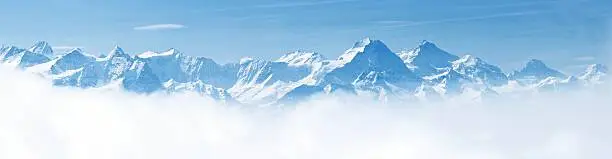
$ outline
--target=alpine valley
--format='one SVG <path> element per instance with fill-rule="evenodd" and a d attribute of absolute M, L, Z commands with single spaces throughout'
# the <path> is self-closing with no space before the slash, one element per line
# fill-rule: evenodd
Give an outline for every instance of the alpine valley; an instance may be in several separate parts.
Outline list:
<path fill-rule="evenodd" d="M 328 59 L 319 53 L 300 51 L 289 53 L 275 60 L 266 60 L 254 58 L 244 58 L 234 63 L 219 64 L 209 58 L 189 56 L 175 49 L 159 52 L 146 52 L 134 55 L 130 55 L 117 46 L 104 56 L 93 56 L 78 48 L 64 53 L 56 53 L 47 42 L 39 42 L 27 49 L 14 46 L 3 46 L 0 51 L 0 64 L 38 74 L 50 80 L 54 86 L 62 87 L 66 86 L 86 89 L 123 90 L 142 94 L 161 93 L 194 93 L 224 102 L 263 106 L 270 105 L 280 105 L 305 99 L 321 94 L 347 93 L 383 101 L 398 100 L 412 100 L 421 101 L 462 99 L 479 100 L 497 96 L 522 94 L 526 95 L 546 91 L 566 91 L 570 89 L 592 88 L 605 82 L 608 70 L 606 66 L 599 64 L 589 65 L 582 74 L 568 75 L 547 66 L 543 61 L 535 59 L 527 60 L 524 66 L 518 70 L 507 73 L 495 65 L 472 55 L 457 56 L 439 48 L 436 44 L 424 40 L 412 49 L 395 52 L 388 48 L 382 41 L 367 38 L 357 42 L 337 59 Z"/>

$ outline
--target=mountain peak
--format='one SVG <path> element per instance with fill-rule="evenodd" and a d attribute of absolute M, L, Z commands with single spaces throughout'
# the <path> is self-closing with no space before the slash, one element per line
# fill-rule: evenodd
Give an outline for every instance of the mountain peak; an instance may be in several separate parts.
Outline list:
<path fill-rule="evenodd" d="M 530 59 L 526 64 L 521 70 L 517 71 L 516 71 L 510 75 L 511 78 L 525 81 L 529 82 L 533 82 L 535 80 L 542 80 L 549 77 L 563 78 L 567 78 L 567 75 L 564 74 L 554 69 L 550 68 L 541 60 L 535 59 Z"/>
<path fill-rule="evenodd" d="M 534 67 L 538 68 L 549 67 L 541 60 L 536 59 L 532 59 L 527 62 L 526 67 Z"/>
<path fill-rule="evenodd" d="M 364 47 L 370 44 L 373 40 L 368 37 L 365 38 L 359 41 L 354 44 L 353 48 L 359 48 Z"/>
<path fill-rule="evenodd" d="M 597 72 L 606 73 L 608 72 L 608 68 L 605 65 L 601 64 L 593 64 L 588 66 L 586 72 Z"/>
<path fill-rule="evenodd" d="M 382 41 L 378 40 L 373 40 L 369 38 L 366 38 L 362 40 L 357 42 L 356 42 L 354 46 L 339 57 L 337 61 L 341 63 L 347 63 L 353 60 L 356 56 L 360 55 L 367 56 L 373 56 L 377 57 L 382 56 L 396 56 Z"/>
<path fill-rule="evenodd" d="M 79 48 L 75 48 L 73 49 L 66 54 L 83 54 L 83 51 Z"/>
<path fill-rule="evenodd" d="M 465 55 L 458 60 L 453 62 L 452 69 L 476 82 L 485 84 L 493 86 L 500 86 L 504 85 L 508 83 L 508 77 L 498 66 L 492 65 L 481 59 L 475 56 L 471 55 Z"/>
<path fill-rule="evenodd" d="M 353 48 L 348 50 L 336 60 L 322 68 L 323 71 L 317 72 L 317 74 L 326 74 L 324 75 L 316 75 L 312 77 L 322 77 L 322 79 L 316 79 L 315 81 L 332 83 L 342 85 L 353 85 L 356 83 L 371 83 L 374 78 L 377 81 L 386 81 L 382 83 L 398 86 L 396 87 L 407 88 L 412 87 L 414 83 L 420 82 L 420 78 L 417 77 L 406 67 L 401 58 L 391 51 L 382 41 L 366 38 L 356 43 Z"/>
<path fill-rule="evenodd" d="M 605 75 L 606 77 L 608 70 L 608 69 L 605 65 L 599 64 L 591 64 L 593 65 L 589 65 L 585 71 L 581 74 L 579 78 L 590 82 L 598 82 L 602 80 Z"/>
<path fill-rule="evenodd" d="M 424 48 L 422 47 L 437 48 L 436 44 L 434 44 L 434 43 L 427 40 L 422 40 L 420 44 L 419 43 L 419 47 Z"/>
<path fill-rule="evenodd" d="M 443 50 L 439 48 L 433 43 L 426 40 L 423 40 L 418 46 L 412 49 L 404 51 L 399 52 L 398 55 L 404 62 L 408 67 L 416 73 L 421 76 L 428 76 L 437 74 L 441 73 L 437 69 L 442 68 L 450 67 L 453 61 L 459 60 L 459 57 Z"/>
<path fill-rule="evenodd" d="M 53 56 L 54 53 L 51 46 L 50 46 L 48 42 L 44 41 L 38 41 L 32 46 L 27 50 L 33 53 L 41 54 L 49 57 Z"/>
<path fill-rule="evenodd" d="M 352 48 L 353 49 L 363 49 L 367 47 L 380 46 L 388 47 L 380 40 L 378 40 L 370 38 L 365 38 L 361 40 L 357 42 L 356 42 Z"/>
<path fill-rule="evenodd" d="M 116 45 L 109 53 L 106 57 L 107 58 L 112 58 L 118 56 L 127 55 L 124 51 L 120 46 Z"/>
<path fill-rule="evenodd" d="M 113 49 L 113 51 L 118 51 L 123 52 L 123 50 L 119 45 L 115 45 Z"/>

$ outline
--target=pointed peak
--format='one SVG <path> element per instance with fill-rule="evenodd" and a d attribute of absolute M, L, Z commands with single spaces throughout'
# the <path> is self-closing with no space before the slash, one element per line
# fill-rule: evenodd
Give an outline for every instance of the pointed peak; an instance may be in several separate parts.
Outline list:
<path fill-rule="evenodd" d="M 533 78 L 540 79 L 544 79 L 548 77 L 565 78 L 567 78 L 567 75 L 557 70 L 553 69 L 549 67 L 541 60 L 535 59 L 530 59 L 523 68 L 511 74 L 510 76 L 515 79 L 528 79 Z"/>
<path fill-rule="evenodd" d="M 90 59 L 95 59 L 98 57 L 91 55 L 87 54 L 82 50 L 78 48 L 75 48 L 65 54 L 59 57 L 62 59 L 66 58 L 71 59 L 76 57 L 77 58 L 84 58 L 89 60 Z"/>
<path fill-rule="evenodd" d="M 51 46 L 50 46 L 48 42 L 44 41 L 38 41 L 27 50 L 33 53 L 42 54 L 48 56 L 52 56 L 53 54 L 53 50 Z"/>
<path fill-rule="evenodd" d="M 386 56 L 392 56 L 397 57 L 397 55 L 390 50 L 382 41 L 378 40 L 373 40 L 369 38 L 366 38 L 362 40 L 357 42 L 356 42 L 354 46 L 350 49 L 349 49 L 337 59 L 338 62 L 343 63 L 347 63 L 353 60 L 357 55 L 364 54 L 367 56 L 376 54 Z M 377 56 L 371 56 L 374 57 L 379 57 Z"/>
<path fill-rule="evenodd" d="M 408 57 L 413 57 L 421 55 L 430 56 L 440 56 L 444 58 L 444 60 L 453 61 L 457 60 L 460 58 L 458 56 L 451 54 L 441 49 L 435 44 L 432 42 L 425 40 L 423 40 L 417 47 L 400 52 L 400 54 L 402 54 Z"/>
<path fill-rule="evenodd" d="M 83 50 L 79 48 L 75 48 L 73 49 L 66 54 L 82 54 L 83 52 Z"/>
<path fill-rule="evenodd" d="M 527 63 L 526 65 L 529 66 L 542 66 L 546 67 L 546 65 L 542 60 L 534 59 L 530 59 Z"/>
<path fill-rule="evenodd" d="M 370 37 L 367 37 L 359 41 L 354 44 L 353 48 L 362 48 L 372 45 L 380 45 L 380 44 L 384 45 L 384 43 L 382 41 L 369 38 Z"/>
<path fill-rule="evenodd" d="M 119 45 L 115 45 L 113 49 L 114 50 L 118 50 L 123 51 L 123 50 Z"/>
<path fill-rule="evenodd" d="M 422 40 L 420 44 L 419 43 L 419 47 L 433 47 L 437 48 L 436 44 L 434 44 L 434 43 L 427 40 Z"/>
<path fill-rule="evenodd" d="M 115 45 L 112 51 L 110 52 L 113 53 L 123 53 L 124 51 L 119 45 Z"/>
<path fill-rule="evenodd" d="M 114 58 L 112 57 L 127 55 L 121 47 L 117 45 L 114 46 L 114 47 L 105 58 Z"/>
<path fill-rule="evenodd" d="M 89 55 L 85 54 L 83 50 L 79 48 L 75 48 L 65 54 L 60 57 L 65 57 L 80 56 L 88 56 L 88 57 L 92 55 Z"/>

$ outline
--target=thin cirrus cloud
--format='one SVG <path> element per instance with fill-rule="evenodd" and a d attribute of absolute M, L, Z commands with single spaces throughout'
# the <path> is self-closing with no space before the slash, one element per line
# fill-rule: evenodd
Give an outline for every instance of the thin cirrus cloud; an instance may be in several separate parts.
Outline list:
<path fill-rule="evenodd" d="M 513 12 L 487 15 L 477 16 L 465 17 L 461 17 L 442 19 L 438 19 L 422 21 L 406 21 L 394 20 L 376 21 L 375 23 L 383 25 L 389 28 L 396 28 L 416 26 L 435 24 L 453 23 L 460 22 L 477 21 L 481 20 L 496 19 L 521 16 L 534 15 L 547 13 L 551 11 L 539 10 L 534 11 Z"/>
<path fill-rule="evenodd" d="M 528 2 L 508 3 L 503 4 L 485 5 L 477 5 L 465 6 L 461 6 L 458 8 L 465 9 L 485 9 L 500 8 L 504 8 L 523 7 L 540 6 L 554 4 L 560 2 L 560 0 L 546 0 L 544 1 L 532 1 Z"/>
<path fill-rule="evenodd" d="M 248 6 L 240 7 L 225 8 L 214 10 L 219 12 L 226 11 L 236 10 L 247 9 L 262 9 L 283 8 L 298 7 L 315 6 L 319 6 L 335 4 L 346 3 L 361 1 L 362 0 L 325 0 L 327 1 L 306 2 L 302 2 L 282 3 L 264 4 Z"/>
<path fill-rule="evenodd" d="M 139 31 L 152 31 L 169 30 L 173 30 L 182 29 L 186 28 L 186 26 L 181 24 L 154 24 L 150 25 L 147 25 L 134 27 L 133 29 Z"/>

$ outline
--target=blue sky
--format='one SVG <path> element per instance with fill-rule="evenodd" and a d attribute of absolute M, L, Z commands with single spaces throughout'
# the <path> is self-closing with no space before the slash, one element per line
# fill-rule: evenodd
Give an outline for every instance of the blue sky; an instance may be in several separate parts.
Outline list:
<path fill-rule="evenodd" d="M 413 47 L 425 39 L 436 43 L 447 51 L 461 55 L 468 53 L 478 56 L 492 63 L 499 64 L 507 71 L 518 67 L 530 58 L 542 59 L 552 66 L 568 72 L 576 71 L 583 64 L 608 62 L 610 20 L 612 16 L 612 1 L 605 0 L 414 0 L 183 0 L 19 0 L 0 0 L 3 7 L 0 11 L 0 43 L 26 47 L 38 40 L 46 40 L 59 49 L 70 47 L 82 47 L 91 54 L 107 53 L 116 43 L 133 55 L 148 50 L 159 51 L 174 47 L 187 54 L 212 58 L 221 63 L 236 61 L 243 55 L 273 59 L 287 52 L 300 49 L 317 51 L 331 58 L 335 58 L 356 41 L 364 37 L 371 37 L 382 40 L 394 50 Z"/>

